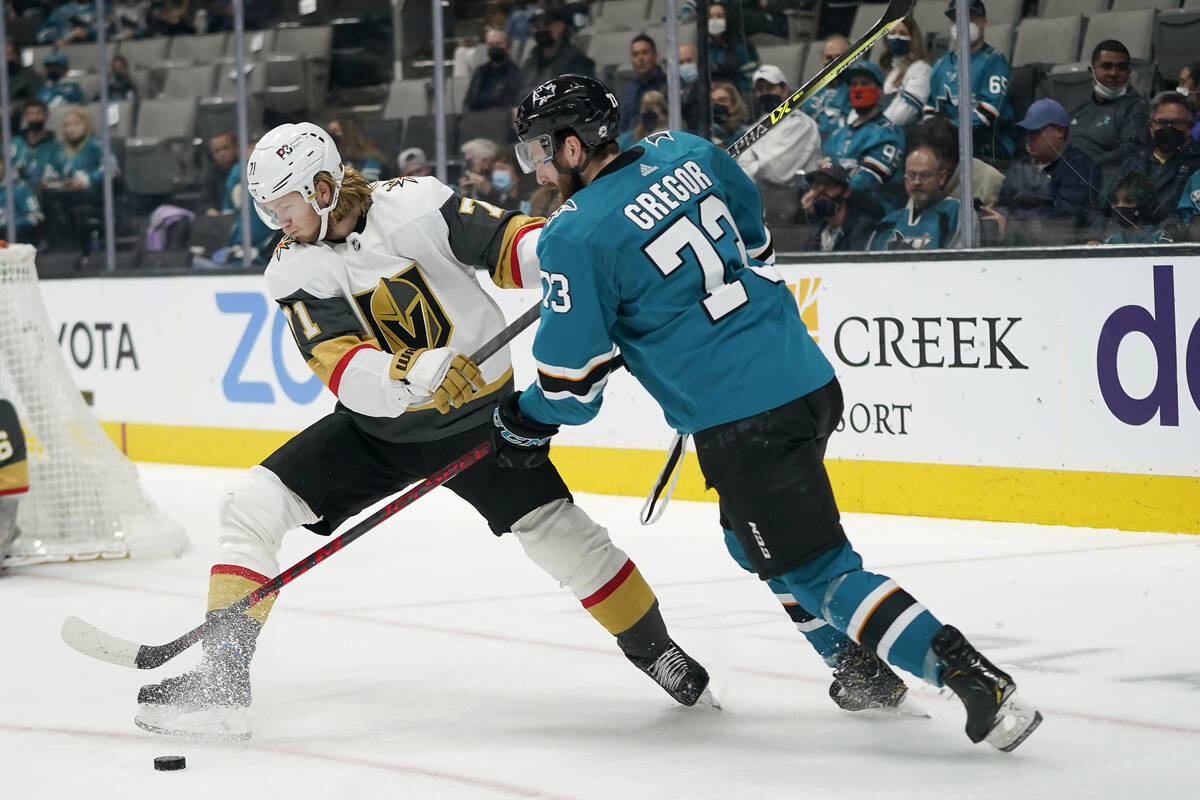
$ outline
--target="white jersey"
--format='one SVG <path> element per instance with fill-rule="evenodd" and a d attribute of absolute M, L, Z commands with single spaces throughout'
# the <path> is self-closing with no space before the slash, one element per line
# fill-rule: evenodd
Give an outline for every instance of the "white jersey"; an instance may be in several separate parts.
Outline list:
<path fill-rule="evenodd" d="M 512 384 L 512 369 L 507 347 L 480 365 L 486 385 L 480 394 L 460 408 L 442 416 L 428 398 L 405 391 L 388 375 L 394 353 L 402 349 L 449 347 L 469 355 L 503 329 L 506 320 L 477 281 L 476 267 L 488 269 L 494 283 L 506 289 L 540 285 L 536 245 L 543 221 L 461 196 L 433 177 L 395 179 L 373 185 L 371 207 L 344 241 L 306 244 L 285 237 L 277 247 L 266 272 L 268 291 L 284 310 L 297 344 L 309 365 L 366 433 L 390 441 L 431 441 L 483 424 L 501 390 Z"/>

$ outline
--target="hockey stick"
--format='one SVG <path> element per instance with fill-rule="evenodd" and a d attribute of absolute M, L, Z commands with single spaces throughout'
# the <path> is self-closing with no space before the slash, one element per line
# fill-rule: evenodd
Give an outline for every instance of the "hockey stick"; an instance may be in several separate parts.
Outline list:
<path fill-rule="evenodd" d="M 404 508 L 491 453 L 491 441 L 485 441 L 373 513 L 369 516 L 229 607 L 226 613 L 240 613 L 283 587 L 379 525 Z M 162 645 L 138 644 L 106 633 L 78 617 L 70 616 L 64 620 L 60 634 L 67 645 L 87 656 L 129 668 L 150 669 L 160 666 L 202 640 L 211 623 L 207 621 L 174 640 Z M 478 364 L 497 352 L 538 318 L 542 303 L 538 302 L 477 350 L 471 357 Z"/>
<path fill-rule="evenodd" d="M 760 119 L 742 136 L 726 149 L 731 157 L 736 158 L 752 146 L 786 116 L 796 111 L 800 105 L 831 82 L 869 49 L 898 22 L 908 15 L 915 5 L 916 0 L 891 0 L 878 21 L 841 56 L 827 65 L 774 109 Z"/>

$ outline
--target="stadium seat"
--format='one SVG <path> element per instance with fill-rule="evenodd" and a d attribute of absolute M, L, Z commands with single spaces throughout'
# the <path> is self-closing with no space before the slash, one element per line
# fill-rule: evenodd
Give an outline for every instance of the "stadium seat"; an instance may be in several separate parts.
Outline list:
<path fill-rule="evenodd" d="M 759 65 L 775 65 L 782 70 L 790 87 L 795 88 L 803 83 L 802 71 L 804 66 L 806 44 L 800 43 L 758 47 Z"/>
<path fill-rule="evenodd" d="M 217 80 L 215 92 L 216 96 L 236 96 L 238 92 L 236 63 L 228 58 L 221 60 L 217 67 Z M 257 94 L 263 94 L 266 90 L 266 70 L 265 65 L 255 62 L 246 62 L 245 67 L 245 88 L 248 93 Z"/>
<path fill-rule="evenodd" d="M 231 54 L 231 35 L 227 33 L 213 33 L 215 34 L 185 35 L 169 37 L 170 46 L 167 55 L 169 62 L 211 63 L 222 56 Z"/>
<path fill-rule="evenodd" d="M 80 87 L 85 102 L 90 100 L 98 95 L 101 81 L 99 72 L 89 72 L 78 74 L 69 74 L 67 79 L 76 82 Z"/>
<path fill-rule="evenodd" d="M 98 44 L 94 42 L 66 44 L 58 49 L 67 56 L 70 68 L 95 72 L 99 72 L 99 64 L 98 60 L 99 50 Z M 41 69 L 40 59 L 36 66 Z"/>
<path fill-rule="evenodd" d="M 1126 46 L 1132 59 L 1148 59 L 1150 55 L 1156 13 L 1152 8 L 1131 11 L 1111 12 L 1091 15 L 1080 53 L 1083 60 L 1090 60 L 1092 50 L 1099 42 L 1110 39 L 1118 40 Z"/>
<path fill-rule="evenodd" d="M 641 29 L 647 23 L 648 15 L 648 0 L 604 0 L 603 4 L 594 4 L 592 8 L 598 7 L 598 11 L 593 12 L 587 30 L 595 32 Z"/>
<path fill-rule="evenodd" d="M 1037 90 L 1044 70 L 1041 64 L 1033 63 L 1012 68 L 1009 86 L 1009 99 L 1013 112 L 1013 122 L 1023 119 L 1029 107 L 1037 97 Z"/>
<path fill-rule="evenodd" d="M 274 54 L 266 57 L 261 66 L 265 71 L 265 105 L 269 111 L 284 113 L 296 113 L 309 108 L 310 98 L 306 85 L 306 65 L 300 57 L 288 54 Z"/>
<path fill-rule="evenodd" d="M 428 114 L 430 107 L 430 99 L 431 87 L 428 79 L 394 80 L 390 86 L 388 98 L 384 107 L 383 114 L 384 119 L 400 119 Z"/>
<path fill-rule="evenodd" d="M 273 53 L 292 55 L 303 58 L 305 65 L 305 84 L 307 100 L 306 107 L 312 109 L 323 107 L 328 90 L 332 45 L 332 27 L 327 25 L 322 26 L 284 27 L 279 29 L 275 39 Z"/>
<path fill-rule="evenodd" d="M 1178 75 L 1183 66 L 1197 59 L 1197 42 L 1200 42 L 1200 12 L 1192 11 L 1183 12 L 1163 13 L 1158 15 L 1153 37 L 1155 58 L 1160 74 L 1164 75 L 1169 81 L 1173 81 Z"/>
<path fill-rule="evenodd" d="M 179 187 L 188 173 L 187 158 L 194 153 L 190 140 L 185 148 L 181 146 L 180 140 L 152 139 L 129 139 L 125 145 L 124 161 L 121 165 L 122 175 L 126 187 L 132 194 L 162 196 L 169 195 Z"/>
<path fill-rule="evenodd" d="M 157 66 L 167 59 L 168 48 L 171 42 L 171 37 L 152 37 L 154 38 L 134 39 L 124 40 L 117 43 L 117 50 L 129 63 L 131 67 L 144 67 Z"/>
<path fill-rule="evenodd" d="M 365 133 L 388 158 L 388 162 L 383 165 L 382 174 L 388 176 L 399 174 L 395 160 L 401 150 L 403 119 L 362 119 L 361 122 Z"/>
<path fill-rule="evenodd" d="M 1195 9 L 1200 9 L 1200 0 L 1184 0 L 1182 8 L 1188 10 Z"/>
<path fill-rule="evenodd" d="M 170 99 L 195 98 L 211 96 L 214 92 L 216 77 L 214 64 L 183 67 L 175 67 L 165 70 L 165 74 L 161 92 L 162 96 Z"/>
<path fill-rule="evenodd" d="M 422 149 L 432 164 L 436 157 L 436 134 L 435 119 L 433 115 L 411 116 L 405 121 L 401 150 L 417 146 Z M 459 157 L 458 147 L 459 115 L 447 114 L 445 118 L 447 159 L 456 161 Z"/>
<path fill-rule="evenodd" d="M 848 37 L 851 41 L 856 41 L 872 27 L 888 6 L 884 3 L 868 3 L 864 2 L 858 5 Z"/>
<path fill-rule="evenodd" d="M 1114 0 L 1111 9 L 1113 11 L 1125 11 L 1145 9 L 1170 10 L 1174 10 L 1179 8 L 1179 0 Z"/>
<path fill-rule="evenodd" d="M 1070 62 L 1078 60 L 1079 44 L 1082 19 L 1079 15 L 1046 19 L 1040 18 L 1025 18 L 1017 30 L 1011 64 L 1014 68 L 1028 64 Z"/>
<path fill-rule="evenodd" d="M 198 99 L 196 106 L 196 119 L 194 133 L 195 137 L 205 140 L 219 132 L 226 131 L 236 133 L 238 129 L 237 106 L 236 97 L 207 97 Z M 264 131 L 264 101 L 262 95 L 252 94 L 247 97 L 247 127 L 249 136 L 253 138 Z"/>
<path fill-rule="evenodd" d="M 1039 5 L 1039 17 L 1047 19 L 1077 15 L 1088 16 L 1106 11 L 1108 7 L 1108 0 L 1044 0 Z"/>
<path fill-rule="evenodd" d="M 815 41 L 809 49 L 806 55 L 800 84 L 802 84 L 816 75 L 824 65 L 823 62 L 823 42 Z"/>
<path fill-rule="evenodd" d="M 513 129 L 511 111 L 505 107 L 501 109 L 462 113 L 460 118 L 458 131 L 459 141 L 463 142 L 478 138 L 487 138 L 501 145 L 512 142 L 515 138 L 515 133 Z M 432 156 L 427 150 L 427 155 Z"/>
<path fill-rule="evenodd" d="M 194 130 L 196 103 L 192 100 L 159 99 L 142 101 L 136 123 L 136 137 L 141 139 L 192 138 Z"/>
<path fill-rule="evenodd" d="M 912 15 L 925 36 L 928 44 L 929 38 L 936 35 L 948 34 L 950 20 L 944 15 L 948 4 L 943 0 L 918 0 Z"/>
<path fill-rule="evenodd" d="M 667 39 L 667 26 L 663 23 L 657 23 L 653 25 L 648 25 L 643 29 L 645 33 L 655 40 L 660 56 L 660 60 L 665 58 Z M 677 30 L 677 45 L 696 44 L 696 32 L 697 26 L 695 22 L 679 23 Z M 624 62 L 628 65 L 628 59 Z M 632 34 L 629 39 L 632 40 Z"/>
<path fill-rule="evenodd" d="M 1007 59 L 1010 58 L 1013 43 L 1014 27 L 1011 23 L 1002 23 L 998 24 L 987 24 L 984 33 L 984 42 L 994 48 Z"/>
<path fill-rule="evenodd" d="M 1058 65 L 1039 78 L 1038 97 L 1048 97 L 1055 100 L 1069 112 L 1087 103 L 1092 93 L 1094 81 L 1086 63 L 1077 62 L 1072 64 Z"/>
<path fill-rule="evenodd" d="M 1024 0 L 989 0 L 985 4 L 987 12 L 988 24 L 1008 24 L 1015 25 L 1021 21 L 1021 14 Z"/>
<path fill-rule="evenodd" d="M 133 134 L 134 120 L 133 103 L 130 101 L 110 102 L 111 116 L 107 116 L 101 113 L 101 104 L 97 102 L 88 105 L 97 129 L 97 138 L 100 134 L 101 126 L 107 123 L 109 127 L 110 136 L 126 138 Z"/>
<path fill-rule="evenodd" d="M 447 111 L 459 114 L 463 113 L 463 106 L 470 81 L 470 77 L 451 77 L 446 79 L 445 84 L 446 99 L 445 104 Z M 431 96 L 431 110 L 434 101 Z"/>
<path fill-rule="evenodd" d="M 635 34 L 630 31 L 614 31 L 610 32 L 597 32 L 591 38 L 588 44 L 587 55 L 595 61 L 598 70 L 607 65 L 627 65 L 629 61 L 629 52 L 632 39 Z"/>

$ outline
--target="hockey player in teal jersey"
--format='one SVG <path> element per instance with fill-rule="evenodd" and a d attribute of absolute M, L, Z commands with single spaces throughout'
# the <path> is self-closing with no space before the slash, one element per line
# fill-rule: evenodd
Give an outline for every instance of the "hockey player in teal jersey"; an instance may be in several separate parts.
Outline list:
<path fill-rule="evenodd" d="M 968 738 L 1011 751 L 1040 723 L 1041 715 L 1017 697 L 1013 680 L 974 649 L 957 629 L 943 624 L 888 576 L 867 572 L 846 538 L 823 462 L 824 447 L 842 414 L 842 396 L 832 367 L 808 334 L 793 298 L 772 263 L 770 235 L 762 225 L 761 195 L 726 153 L 702 139 L 678 132 L 653 133 L 624 154 L 616 150 L 618 101 L 600 81 L 568 74 L 538 86 L 517 109 L 518 156 L 522 168 L 560 189 L 566 201 L 547 224 L 537 246 L 545 296 L 534 349 L 539 378 L 527 389 L 504 399 L 493 414 L 493 444 L 500 464 L 528 468 L 544 462 L 559 424 L 584 424 L 597 413 L 618 346 L 631 372 L 656 399 L 673 428 L 694 436 L 705 481 L 717 490 L 738 559 L 765 580 L 773 581 L 813 616 L 884 659 L 937 686 L 948 686 L 966 705 Z"/>
<path fill-rule="evenodd" d="M 1013 156 L 1015 139 L 1011 128 L 1013 115 L 1008 93 L 1011 70 L 1006 57 L 983 41 L 984 32 L 987 23 L 985 6 L 981 0 L 969 0 L 971 38 L 969 67 L 971 84 L 972 124 L 975 156 L 983 158 L 1009 158 Z M 929 97 L 923 110 L 925 114 L 935 114 L 946 117 L 957 127 L 958 123 L 958 59 L 956 45 L 952 39 L 950 50 L 935 63 L 932 71 Z M 956 3 L 952 0 L 945 15 L 950 18 L 951 36 L 957 35 L 954 24 Z"/>

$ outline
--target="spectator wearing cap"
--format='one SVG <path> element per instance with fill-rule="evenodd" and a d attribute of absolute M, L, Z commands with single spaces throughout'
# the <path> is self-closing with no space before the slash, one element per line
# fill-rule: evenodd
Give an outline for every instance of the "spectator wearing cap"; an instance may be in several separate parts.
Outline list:
<path fill-rule="evenodd" d="M 929 62 L 924 36 L 915 19 L 910 15 L 895 25 L 884 39 L 885 51 L 880 58 L 880 67 L 886 76 L 883 88 L 885 98 L 889 98 L 885 105 L 884 115 L 897 126 L 904 127 L 919 120 L 924 106 L 929 97 L 932 67 Z"/>
<path fill-rule="evenodd" d="M 1188 136 L 1192 123 L 1191 111 L 1184 96 L 1175 92 L 1162 92 L 1150 102 L 1148 131 L 1150 142 L 1131 155 L 1122 166 L 1122 171 L 1138 171 L 1150 178 L 1156 190 L 1157 204 L 1154 210 L 1156 216 L 1163 218 L 1176 207 L 1193 174 L 1200 171 L 1200 143 Z"/>
<path fill-rule="evenodd" d="M 1174 241 L 1159 224 L 1162 217 L 1156 209 L 1155 185 L 1147 178 L 1135 169 L 1115 176 L 1106 185 L 1103 193 L 1105 214 L 1088 240 L 1088 244 L 1166 244 Z"/>
<path fill-rule="evenodd" d="M 816 121 L 822 138 L 826 138 L 841 125 L 844 119 L 852 110 L 849 99 L 849 87 L 843 76 L 839 76 L 801 105 L 800 109 Z M 826 66 L 842 56 L 850 47 L 850 42 L 845 36 L 836 35 L 828 37 L 822 46 L 822 67 Z"/>
<path fill-rule="evenodd" d="M 1093 91 L 1087 101 L 1071 111 L 1071 137 L 1076 146 L 1103 168 L 1120 164 L 1139 148 L 1144 134 L 1148 112 L 1146 99 L 1130 86 L 1130 55 L 1125 45 L 1116 40 L 1105 40 L 1096 45 L 1092 54 L 1089 69 L 1094 81 Z"/>
<path fill-rule="evenodd" d="M 514 107 L 521 101 L 521 69 L 511 58 L 510 39 L 503 30 L 493 29 L 486 32 L 484 43 L 487 50 L 488 60 L 476 68 L 472 74 L 464 100 L 464 110 L 477 111 Z"/>
<path fill-rule="evenodd" d="M 47 128 L 48 108 L 44 101 L 36 98 L 26 103 L 22 113 L 22 128 L 19 135 L 12 140 L 12 165 L 17 177 L 27 182 L 35 191 L 40 188 L 41 181 L 51 167 L 58 161 L 60 146 L 53 132 Z"/>
<path fill-rule="evenodd" d="M 623 132 L 632 130 L 638 120 L 643 96 L 649 92 L 666 93 L 666 75 L 659 63 L 655 40 L 646 34 L 639 34 L 633 38 L 630 47 L 630 63 L 634 73 L 634 78 L 627 86 L 621 100 L 622 115 L 619 129 Z"/>
<path fill-rule="evenodd" d="M 729 28 L 724 5 L 719 2 L 712 2 L 709 7 L 709 63 L 712 82 L 726 82 L 734 84 L 739 91 L 748 92 L 752 86 L 752 77 L 758 65 L 758 55 L 755 47 L 741 32 Z"/>
<path fill-rule="evenodd" d="M 65 76 L 68 70 L 69 62 L 65 54 L 56 51 L 47 54 L 43 60 L 43 67 L 46 77 L 46 83 L 39 88 L 36 96 L 50 107 L 62 105 L 77 105 L 85 102 L 82 90 L 78 83 L 66 80 Z"/>
<path fill-rule="evenodd" d="M 939 154 L 929 145 L 919 145 L 908 154 L 905 164 L 904 183 L 908 198 L 907 204 L 884 217 L 876 228 L 868 246 L 869 250 L 921 250 L 953 248 L 959 246 L 959 226 L 960 200 L 945 193 L 945 184 L 950 174 Z M 973 226 L 978 230 L 979 220 L 972 208 L 970 212 Z"/>
<path fill-rule="evenodd" d="M 824 152 L 844 167 L 850 175 L 851 189 L 867 193 L 889 183 L 899 183 L 905 148 L 905 133 L 885 117 L 881 106 L 882 87 L 884 80 L 882 72 L 874 63 L 865 60 L 857 62 L 843 73 L 847 80 L 852 111 L 841 126 L 831 134 L 824 144 Z"/>
<path fill-rule="evenodd" d="M 414 147 L 402 150 L 397 159 L 397 163 L 401 177 L 420 177 L 433 175 L 425 153 L 421 148 Z"/>
<path fill-rule="evenodd" d="M 1100 169 L 1093 160 L 1068 141 L 1070 117 L 1058 102 L 1044 97 L 1030 106 L 1025 118 L 1017 124 L 1026 131 L 1025 145 L 1028 156 L 1009 165 L 1000 194 L 999 205 L 1007 210 L 1008 218 L 1069 218 L 1081 223 L 1091 214 L 1100 190 L 1102 178 Z"/>
<path fill-rule="evenodd" d="M 988 159 L 1013 157 L 1015 138 L 1009 129 L 1013 116 L 1008 94 L 1011 71 L 1007 59 L 984 41 L 984 31 L 987 25 L 986 10 L 982 0 L 969 0 L 970 32 L 971 119 L 975 155 Z M 950 19 L 951 46 L 948 52 L 934 64 L 930 82 L 930 96 L 923 110 L 926 115 L 934 114 L 946 117 L 957 127 L 958 123 L 958 81 L 957 28 L 955 24 L 956 3 L 952 0 L 945 15 Z"/>
<path fill-rule="evenodd" d="M 534 45 L 522 68 L 522 97 L 544 82 L 564 74 L 577 74 L 595 77 L 595 63 L 569 41 L 570 30 L 567 12 L 560 7 L 549 7 L 538 10 L 532 18 Z"/>
<path fill-rule="evenodd" d="M 770 136 L 765 136 L 738 158 L 738 163 L 750 178 L 760 183 L 784 186 L 798 184 L 798 173 L 814 168 L 822 157 L 820 135 L 815 122 L 806 115 L 795 110 L 781 118 L 773 127 Z M 772 111 L 792 94 L 782 70 L 777 65 L 761 65 L 754 75 L 754 91 L 757 107 L 756 114 L 760 116 Z"/>
<path fill-rule="evenodd" d="M 884 213 L 883 207 L 868 196 L 850 189 L 850 177 L 843 167 L 826 157 L 806 177 L 809 189 L 802 195 L 796 223 L 816 225 L 804 249 L 816 252 L 836 252 L 865 250 L 875 228 Z"/>

